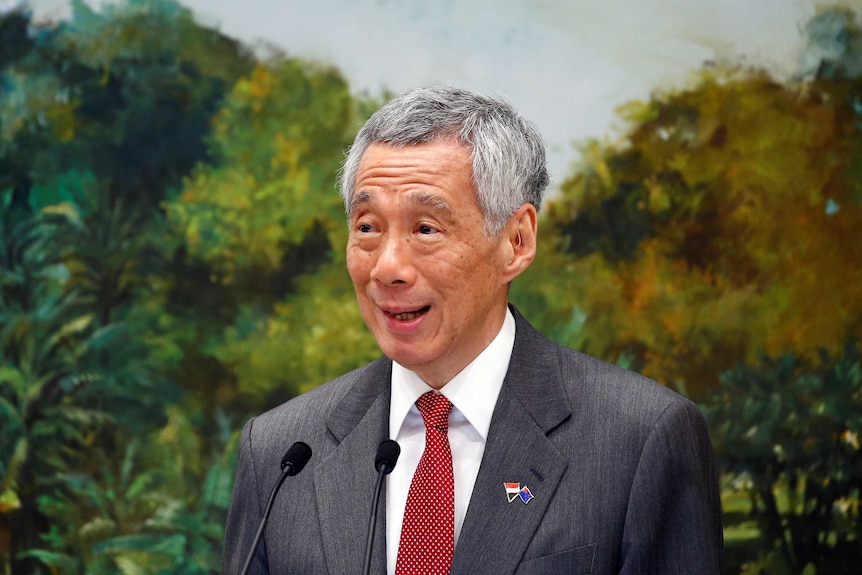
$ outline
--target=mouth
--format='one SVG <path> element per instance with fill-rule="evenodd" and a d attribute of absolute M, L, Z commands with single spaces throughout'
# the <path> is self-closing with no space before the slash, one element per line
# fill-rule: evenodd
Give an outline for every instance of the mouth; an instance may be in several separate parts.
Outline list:
<path fill-rule="evenodd" d="M 396 313 L 389 312 L 387 311 L 386 313 L 395 319 L 402 321 L 409 321 L 414 319 L 426 313 L 430 310 L 430 306 L 425 306 L 425 307 L 415 310 Z"/>

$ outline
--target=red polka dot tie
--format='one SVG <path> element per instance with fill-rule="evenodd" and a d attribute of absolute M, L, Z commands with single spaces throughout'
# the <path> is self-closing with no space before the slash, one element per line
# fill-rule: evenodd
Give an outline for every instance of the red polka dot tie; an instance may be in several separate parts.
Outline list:
<path fill-rule="evenodd" d="M 396 575 L 449 575 L 454 548 L 454 489 L 451 452 L 448 437 L 448 419 L 452 405 L 445 396 L 429 392 L 421 396 L 416 402 L 426 427 L 425 447 L 409 489 L 399 545 L 396 567 Z"/>

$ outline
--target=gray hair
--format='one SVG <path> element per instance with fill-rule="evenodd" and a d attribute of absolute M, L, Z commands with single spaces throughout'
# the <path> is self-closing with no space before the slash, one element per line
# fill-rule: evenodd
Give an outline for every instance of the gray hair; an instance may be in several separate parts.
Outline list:
<path fill-rule="evenodd" d="M 341 174 L 340 190 L 348 213 L 361 157 L 372 143 L 383 143 L 398 146 L 423 144 L 439 139 L 454 138 L 471 152 L 473 181 L 484 220 L 484 234 L 495 237 L 521 205 L 529 203 L 539 209 L 549 179 L 545 163 L 545 148 L 540 134 L 533 125 L 521 117 L 507 103 L 462 89 L 438 86 L 414 89 L 404 93 L 390 101 L 373 114 L 360 130 L 343 163 Z"/>

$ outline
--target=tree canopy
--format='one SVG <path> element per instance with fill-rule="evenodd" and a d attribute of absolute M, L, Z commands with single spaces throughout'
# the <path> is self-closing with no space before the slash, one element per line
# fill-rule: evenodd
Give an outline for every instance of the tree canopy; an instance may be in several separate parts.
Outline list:
<path fill-rule="evenodd" d="M 862 246 L 856 234 L 862 220 L 862 189 L 860 80 L 812 80 L 785 86 L 760 71 L 711 69 L 703 71 L 687 89 L 654 95 L 648 102 L 630 104 L 620 112 L 633 126 L 621 142 L 604 146 L 595 143 L 585 148 L 584 168 L 563 183 L 560 195 L 549 202 L 545 223 L 557 237 L 557 250 L 572 257 L 572 272 L 582 278 L 569 300 L 586 315 L 584 349 L 610 359 L 624 350 L 631 353 L 638 368 L 666 384 L 686 389 L 701 399 L 718 383 L 717 375 L 738 361 L 756 361 L 760 354 L 776 355 L 789 352 L 816 360 L 818 349 L 839 353 L 849 337 L 860 336 L 862 312 Z"/>

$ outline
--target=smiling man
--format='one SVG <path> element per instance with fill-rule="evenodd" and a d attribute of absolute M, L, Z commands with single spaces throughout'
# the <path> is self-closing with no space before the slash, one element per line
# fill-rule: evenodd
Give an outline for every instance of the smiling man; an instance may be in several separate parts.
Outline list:
<path fill-rule="evenodd" d="M 402 456 L 387 482 L 370 571 L 376 575 L 636 574 L 719 574 L 722 551 L 719 497 L 708 436 L 697 406 L 653 381 L 557 345 L 539 335 L 507 300 L 508 286 L 532 263 L 536 251 L 537 213 L 548 179 L 541 136 L 503 102 L 459 89 L 439 87 L 409 91 L 386 104 L 363 126 L 343 166 L 342 189 L 350 227 L 346 261 L 364 319 L 385 356 L 250 421 L 243 431 L 225 542 L 224 573 L 237 573 L 249 549 L 286 446 L 299 439 L 310 444 L 315 454 L 308 470 L 291 479 L 290 490 L 277 498 L 270 525 L 252 563 L 252 573 L 349 575 L 360 572 L 376 474 L 373 457 L 381 440 L 392 437 L 402 446 Z"/>
<path fill-rule="evenodd" d="M 486 235 L 482 211 L 473 190 L 470 151 L 453 138 L 444 139 L 410 146 L 375 143 L 367 148 L 357 169 L 353 195 L 348 200 L 351 230 L 347 252 L 348 269 L 354 284 L 362 313 L 384 354 L 416 374 L 431 387 L 440 389 L 484 350 L 499 332 L 506 314 L 507 284 L 531 263 L 535 250 L 536 208 L 530 203 L 519 206 L 502 231 Z"/>

